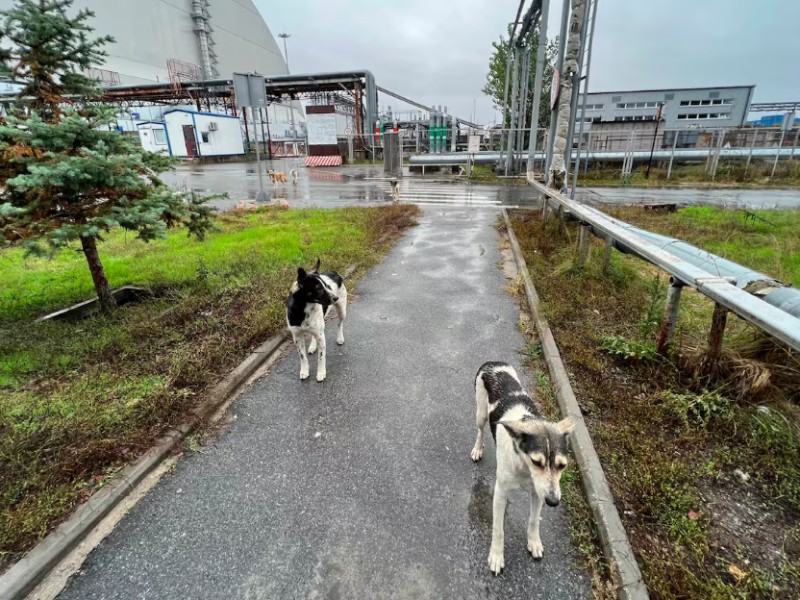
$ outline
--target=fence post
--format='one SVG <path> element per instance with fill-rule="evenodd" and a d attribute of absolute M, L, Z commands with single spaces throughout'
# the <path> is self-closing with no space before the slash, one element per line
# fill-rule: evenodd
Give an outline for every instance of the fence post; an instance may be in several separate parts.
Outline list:
<path fill-rule="evenodd" d="M 585 264 L 587 259 L 589 248 L 589 226 L 581 223 L 579 234 L 579 249 L 578 266 L 582 268 Z"/>
<path fill-rule="evenodd" d="M 712 172 L 711 174 L 712 180 L 715 179 L 718 166 L 719 163 L 726 132 L 723 129 L 720 134 L 715 152 L 714 158 L 712 164 Z"/>
<path fill-rule="evenodd" d="M 706 365 L 710 367 L 715 365 L 719 360 L 722 350 L 722 346 L 727 320 L 727 316 L 728 310 L 719 303 L 715 304 L 708 340 L 708 350 L 706 358 Z"/>
<path fill-rule="evenodd" d="M 744 175 L 746 177 L 748 172 L 752 157 L 753 152 L 756 142 L 758 132 L 756 128 L 752 130 L 753 136 L 748 155 L 747 159 L 746 164 Z"/>
<path fill-rule="evenodd" d="M 668 289 L 664 315 L 662 320 L 657 339 L 657 349 L 658 353 L 665 356 L 668 352 L 671 344 L 678 315 L 681 293 L 684 284 L 670 277 L 670 285 Z"/>
<path fill-rule="evenodd" d="M 785 130 L 782 130 L 780 139 L 775 158 L 771 172 L 770 177 L 770 181 L 773 179 L 776 169 L 778 161 L 783 144 L 785 136 Z"/>
<path fill-rule="evenodd" d="M 671 179 L 671 173 L 673 165 L 674 157 L 678 141 L 679 131 L 675 129 L 674 134 L 674 140 L 668 167 L 667 179 Z"/>
<path fill-rule="evenodd" d="M 604 249 L 603 268 L 603 274 L 608 274 L 610 270 L 612 250 L 613 248 L 613 241 L 610 236 L 605 239 Z"/>

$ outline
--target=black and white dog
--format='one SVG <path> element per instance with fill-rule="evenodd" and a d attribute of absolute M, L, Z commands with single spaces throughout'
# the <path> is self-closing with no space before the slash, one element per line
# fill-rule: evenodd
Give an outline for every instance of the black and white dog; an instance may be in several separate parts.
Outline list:
<path fill-rule="evenodd" d="M 297 280 L 293 283 L 286 305 L 286 313 L 287 323 L 300 356 L 300 380 L 309 378 L 309 363 L 306 351 L 306 341 L 309 341 L 308 353 L 313 353 L 319 349 L 316 380 L 322 382 L 326 377 L 326 355 L 325 318 L 331 307 L 335 306 L 339 322 L 337 338 L 337 344 L 344 344 L 343 324 L 346 318 L 347 300 L 347 291 L 340 275 L 334 272 L 319 273 L 320 262 L 319 258 L 314 268 L 309 274 L 302 268 L 298 268 Z"/>
<path fill-rule="evenodd" d="M 484 451 L 483 430 L 488 418 L 496 446 L 496 479 L 493 500 L 493 517 L 492 540 L 488 560 L 490 570 L 497 575 L 504 567 L 504 519 L 509 492 L 520 487 L 530 491 L 530 514 L 527 533 L 527 548 L 534 558 L 542 558 L 543 550 L 539 531 L 541 507 L 544 501 L 553 508 L 558 505 L 561 497 L 560 479 L 568 461 L 567 435 L 574 427 L 575 423 L 571 416 L 557 423 L 545 420 L 536 404 L 523 389 L 516 372 L 511 365 L 501 362 L 488 362 L 480 367 L 475 380 L 477 438 L 471 453 L 472 461 L 480 461 Z"/>

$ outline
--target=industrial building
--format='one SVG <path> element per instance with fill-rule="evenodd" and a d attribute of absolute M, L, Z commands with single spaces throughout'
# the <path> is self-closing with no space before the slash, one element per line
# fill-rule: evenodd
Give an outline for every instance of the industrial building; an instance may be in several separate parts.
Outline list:
<path fill-rule="evenodd" d="M 228 78 L 235 72 L 256 72 L 271 76 L 288 74 L 288 68 L 273 34 L 252 0 L 141 0 L 133 1 L 89 0 L 75 0 L 71 10 L 89 9 L 96 15 L 90 22 L 97 36 L 111 35 L 115 42 L 106 46 L 107 57 L 104 64 L 89 72 L 107 87 L 171 83 Z M 299 103 L 286 104 L 274 103 L 268 108 L 269 118 L 277 137 L 288 138 L 294 130 L 301 137 L 304 116 Z M 120 128 L 136 130 L 136 120 L 163 120 L 166 107 L 137 107 L 131 103 L 130 108 L 139 115 L 139 119 L 120 119 Z M 10 9 L 14 0 L 0 0 L 0 10 Z M 294 105 L 294 124 L 290 109 Z"/>
<path fill-rule="evenodd" d="M 693 128 L 739 127 L 745 124 L 749 110 L 755 85 L 732 86 L 597 92 L 587 93 L 585 120 L 590 123 L 649 121 L 655 120 L 661 105 L 661 126 L 666 129 Z"/>

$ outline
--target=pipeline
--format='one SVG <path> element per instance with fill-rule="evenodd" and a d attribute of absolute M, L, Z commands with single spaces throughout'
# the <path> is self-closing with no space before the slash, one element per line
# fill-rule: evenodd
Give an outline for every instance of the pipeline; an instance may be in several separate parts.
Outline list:
<path fill-rule="evenodd" d="M 725 148 L 720 150 L 720 158 L 738 158 L 745 159 L 750 155 L 755 159 L 759 158 L 792 157 L 793 151 L 792 147 L 775 148 L 758 148 L 752 149 L 752 155 L 750 148 Z M 452 152 L 433 155 L 429 154 L 414 155 L 410 157 L 410 165 L 466 164 L 472 155 L 466 152 Z M 582 160 L 613 161 L 621 161 L 628 156 L 632 156 L 634 160 L 645 161 L 650 157 L 650 151 L 636 151 L 632 152 L 618 151 L 590 151 L 581 153 Z M 674 151 L 675 160 L 696 159 L 707 159 L 709 155 L 709 149 L 680 149 Z M 495 163 L 501 160 L 501 152 L 480 152 L 473 155 L 476 163 Z M 673 154 L 672 150 L 656 150 L 653 154 L 653 160 L 669 160 Z M 519 152 L 514 155 L 519 159 L 527 160 L 529 152 Z M 541 152 L 537 152 L 533 155 L 535 160 L 542 160 L 545 154 Z"/>
<path fill-rule="evenodd" d="M 790 287 L 768 275 L 755 271 L 680 240 L 641 229 L 612 217 L 588 205 L 584 205 L 585 209 L 642 238 L 665 251 L 711 274 L 727 280 L 741 289 L 759 298 L 765 302 L 795 317 L 800 318 L 800 289 Z M 622 252 L 639 255 L 634 249 L 617 240 L 611 240 L 615 248 Z M 592 233 L 602 238 L 606 237 L 605 233 L 596 230 L 589 224 Z"/>

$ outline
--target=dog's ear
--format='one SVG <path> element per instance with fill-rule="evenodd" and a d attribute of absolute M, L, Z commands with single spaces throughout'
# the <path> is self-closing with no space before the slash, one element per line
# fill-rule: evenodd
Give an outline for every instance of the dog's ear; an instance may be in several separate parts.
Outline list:
<path fill-rule="evenodd" d="M 556 424 L 560 432 L 565 435 L 573 431 L 576 425 L 576 420 L 573 416 L 569 416 Z"/>
<path fill-rule="evenodd" d="M 306 279 L 307 275 L 306 271 L 301 267 L 298 270 L 297 275 L 297 279 L 298 283 L 301 283 Z"/>
<path fill-rule="evenodd" d="M 521 421 L 499 421 L 499 423 L 503 425 L 507 431 L 512 437 L 517 439 L 521 438 L 523 434 L 530 433 L 527 428 L 525 423 Z"/>
<path fill-rule="evenodd" d="M 320 259 L 318 258 L 314 268 L 312 271 L 312 273 L 317 273 L 319 272 L 320 264 Z"/>

